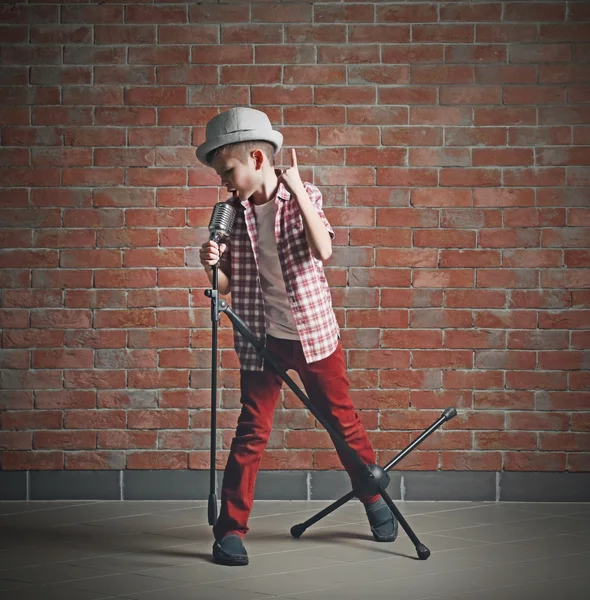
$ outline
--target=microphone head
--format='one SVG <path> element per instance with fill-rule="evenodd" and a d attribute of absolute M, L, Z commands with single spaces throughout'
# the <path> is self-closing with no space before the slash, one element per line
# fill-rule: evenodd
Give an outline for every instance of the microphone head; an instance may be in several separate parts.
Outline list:
<path fill-rule="evenodd" d="M 227 202 L 220 202 L 215 205 L 212 214 L 208 228 L 210 233 L 210 240 L 218 242 L 225 240 L 230 235 L 234 222 L 236 214 L 236 208 L 231 204 Z"/>

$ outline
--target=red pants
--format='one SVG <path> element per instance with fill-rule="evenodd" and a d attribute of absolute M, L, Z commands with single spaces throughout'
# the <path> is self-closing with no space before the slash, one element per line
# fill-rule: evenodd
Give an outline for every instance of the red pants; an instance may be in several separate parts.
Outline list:
<path fill-rule="evenodd" d="M 241 398 L 242 408 L 224 474 L 221 496 L 221 511 L 214 529 L 214 536 L 218 540 L 228 533 L 234 533 L 243 538 L 249 529 L 247 523 L 252 508 L 256 478 L 263 452 L 268 442 L 272 427 L 275 408 L 283 380 L 266 363 L 263 371 L 241 371 Z M 366 464 L 376 463 L 375 452 L 355 410 L 348 393 L 349 383 L 346 376 L 344 356 L 340 342 L 334 353 L 328 357 L 312 363 L 306 363 L 300 342 L 267 336 L 267 348 L 286 368 L 295 370 L 299 375 L 311 402 L 329 421 Z M 355 486 L 355 467 L 339 452 L 340 459 Z M 361 501 L 365 503 L 376 501 L 380 496 L 360 496 Z"/>

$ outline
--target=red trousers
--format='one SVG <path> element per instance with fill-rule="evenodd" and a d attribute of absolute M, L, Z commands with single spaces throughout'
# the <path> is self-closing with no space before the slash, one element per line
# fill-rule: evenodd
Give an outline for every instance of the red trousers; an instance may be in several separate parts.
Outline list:
<path fill-rule="evenodd" d="M 266 363 L 263 371 L 240 371 L 242 408 L 223 477 L 220 514 L 213 531 L 217 541 L 230 532 L 243 538 L 249 530 L 247 523 L 253 505 L 255 482 L 263 452 L 268 442 L 272 427 L 275 407 L 283 381 Z M 363 462 L 371 464 L 376 462 L 375 452 L 356 412 L 348 393 L 349 385 L 346 375 L 344 354 L 340 342 L 334 353 L 328 357 L 312 363 L 306 363 L 300 342 L 267 336 L 267 348 L 286 368 L 295 370 L 299 375 L 311 402 L 329 421 L 350 447 L 355 450 Z M 339 458 L 349 475 L 354 487 L 356 479 L 354 466 L 339 451 Z M 380 496 L 359 497 L 365 503 L 376 501 Z"/>

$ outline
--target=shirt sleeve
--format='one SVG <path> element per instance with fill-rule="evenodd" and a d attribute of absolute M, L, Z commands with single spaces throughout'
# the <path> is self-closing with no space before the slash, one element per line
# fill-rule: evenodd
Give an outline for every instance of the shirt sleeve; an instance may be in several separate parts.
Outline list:
<path fill-rule="evenodd" d="M 322 207 L 323 201 L 322 195 L 319 189 L 315 185 L 308 183 L 304 183 L 304 186 L 309 196 L 312 203 L 318 214 L 322 220 L 328 231 L 331 239 L 334 239 L 335 235 L 332 227 L 327 219 Z"/>

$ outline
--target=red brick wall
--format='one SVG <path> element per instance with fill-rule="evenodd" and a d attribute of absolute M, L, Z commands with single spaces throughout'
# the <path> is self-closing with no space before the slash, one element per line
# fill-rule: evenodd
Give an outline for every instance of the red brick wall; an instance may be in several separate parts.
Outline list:
<path fill-rule="evenodd" d="M 590 2 L 358 2 L 295 3 L 244 2 L 210 3 L 3 3 L 0 8 L 1 246 L 0 449 L 3 469 L 204 469 L 208 464 L 210 320 L 196 248 L 204 241 L 212 204 L 219 199 L 216 176 L 198 165 L 193 152 L 209 117 L 236 103 L 264 109 L 284 134 L 287 148 L 297 147 L 303 175 L 323 189 L 327 215 L 337 230 L 335 253 L 326 266 L 348 358 L 353 398 L 383 462 L 451 405 L 461 414 L 398 466 L 403 469 L 590 471 L 589 285 L 590 242 Z M 292 394 L 284 395 L 263 469 L 325 469 L 339 466 L 327 437 Z M 224 463 L 239 409 L 238 370 L 227 321 L 221 335 L 220 467 Z"/>

